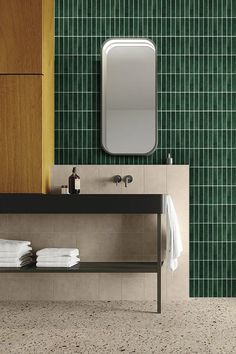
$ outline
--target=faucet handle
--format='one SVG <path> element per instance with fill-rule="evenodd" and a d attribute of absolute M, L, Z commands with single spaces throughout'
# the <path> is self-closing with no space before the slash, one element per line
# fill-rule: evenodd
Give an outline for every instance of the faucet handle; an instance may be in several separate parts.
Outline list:
<path fill-rule="evenodd" d="M 124 180 L 125 184 L 125 187 L 127 187 L 129 183 L 131 183 L 133 181 L 133 177 L 130 175 L 126 175 L 123 180 Z"/>
<path fill-rule="evenodd" d="M 122 179 L 120 175 L 115 175 L 113 178 L 113 182 L 117 184 L 116 185 L 117 187 L 119 182 L 120 183 Z"/>

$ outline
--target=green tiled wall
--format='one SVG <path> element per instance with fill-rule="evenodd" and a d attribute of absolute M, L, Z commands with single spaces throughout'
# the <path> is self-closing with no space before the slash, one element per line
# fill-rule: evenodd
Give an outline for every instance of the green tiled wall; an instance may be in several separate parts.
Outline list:
<path fill-rule="evenodd" d="M 56 50 L 55 83 L 56 118 L 55 139 L 55 159 L 57 164 L 160 164 L 164 162 L 168 152 L 172 154 L 176 164 L 190 164 L 190 276 L 191 296 L 236 296 L 236 98 L 236 0 L 56 0 L 55 13 Z M 100 140 L 100 46 L 108 37 L 149 37 L 156 43 L 158 55 L 158 136 L 159 146 L 153 155 L 147 157 L 137 156 L 132 157 L 110 156 L 102 151 Z"/>

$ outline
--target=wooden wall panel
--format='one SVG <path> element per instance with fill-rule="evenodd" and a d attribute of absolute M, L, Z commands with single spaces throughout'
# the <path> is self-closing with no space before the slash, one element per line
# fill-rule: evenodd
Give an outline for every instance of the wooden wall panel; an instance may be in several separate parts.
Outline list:
<path fill-rule="evenodd" d="M 42 193 L 42 76 L 38 75 L 0 75 L 0 169 L 1 173 L 0 180 L 0 192 L 17 193 L 19 192 L 24 193 L 30 192 L 37 193 Z"/>
<path fill-rule="evenodd" d="M 0 0 L 0 74 L 41 74 L 42 72 L 42 0 Z"/>
<path fill-rule="evenodd" d="M 54 0 L 0 0 L 0 124 L 0 166 L 2 173 L 0 180 L 0 193 L 11 193 L 15 192 L 24 193 L 47 193 L 50 189 L 50 173 L 54 160 Z"/>
<path fill-rule="evenodd" d="M 50 181 L 51 167 L 54 163 L 54 0 L 43 0 L 42 6 L 43 10 L 43 72 L 43 78 L 42 119 L 42 183 L 42 192 L 46 193 L 50 191 Z"/>

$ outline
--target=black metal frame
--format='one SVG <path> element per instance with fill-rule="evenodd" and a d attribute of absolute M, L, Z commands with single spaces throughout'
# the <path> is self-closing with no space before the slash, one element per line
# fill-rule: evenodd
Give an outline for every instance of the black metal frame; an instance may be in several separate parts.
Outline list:
<path fill-rule="evenodd" d="M 98 273 L 157 273 L 157 313 L 161 313 L 161 276 L 162 254 L 162 237 L 161 216 L 165 211 L 165 196 L 160 194 L 132 194 L 120 195 L 108 194 L 104 195 L 96 194 L 72 195 L 54 195 L 32 194 L 0 194 L 0 214 L 11 214 L 15 213 L 24 214 L 41 214 L 39 213 L 62 214 L 80 213 L 87 214 L 157 214 L 157 262 L 82 262 L 70 268 L 38 268 L 34 265 L 30 265 L 19 268 L 0 268 L 0 273 L 27 273 L 31 272 L 40 273 L 75 273 L 73 272 Z"/>

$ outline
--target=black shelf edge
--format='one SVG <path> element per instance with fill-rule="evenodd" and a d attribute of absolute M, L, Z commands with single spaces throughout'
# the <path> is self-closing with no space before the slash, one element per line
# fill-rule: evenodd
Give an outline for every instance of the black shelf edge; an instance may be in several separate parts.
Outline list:
<path fill-rule="evenodd" d="M 6 268 L 0 267 L 0 273 L 80 273 L 78 272 L 85 273 L 157 273 L 157 262 L 81 262 L 73 267 L 67 268 L 37 268 L 35 264 L 27 265 L 23 267 L 19 268 L 7 267 Z"/>
<path fill-rule="evenodd" d="M 165 211 L 165 195 L 159 194 L 86 194 L 74 195 L 32 194 L 0 194 L 0 214 L 75 214 L 79 213 L 88 214 L 163 214 Z"/>

